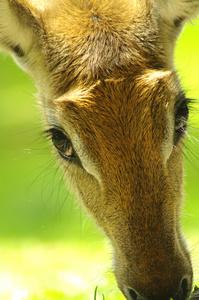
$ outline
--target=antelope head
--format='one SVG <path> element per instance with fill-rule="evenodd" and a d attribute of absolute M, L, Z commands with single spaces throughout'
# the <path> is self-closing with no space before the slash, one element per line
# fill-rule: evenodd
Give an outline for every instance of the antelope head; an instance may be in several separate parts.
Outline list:
<path fill-rule="evenodd" d="M 183 195 L 183 144 L 185 139 L 188 115 L 188 101 L 182 88 L 174 67 L 173 58 L 175 43 L 185 23 L 199 13 L 199 0 L 58 0 L 45 1 L 27 0 L 0 0 L 0 45 L 3 50 L 9 52 L 20 66 L 34 78 L 38 89 L 43 109 L 45 124 L 54 146 L 55 152 L 64 173 L 85 208 L 110 239 L 114 250 L 114 269 L 119 288 L 128 300 L 167 300 L 171 298 L 175 300 L 184 300 L 189 297 L 192 286 L 192 267 L 189 253 L 180 228 L 180 218 Z"/>

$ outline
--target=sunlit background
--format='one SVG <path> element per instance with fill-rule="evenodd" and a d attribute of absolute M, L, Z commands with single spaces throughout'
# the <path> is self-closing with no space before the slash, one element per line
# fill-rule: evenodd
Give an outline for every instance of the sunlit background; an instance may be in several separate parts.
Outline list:
<path fill-rule="evenodd" d="M 111 269 L 112 252 L 108 243 L 78 205 L 71 192 L 67 191 L 55 161 L 51 153 L 49 145 L 42 134 L 43 129 L 41 114 L 37 104 L 36 93 L 32 80 L 15 65 L 10 57 L 0 55 L 0 62 L 0 300 L 20 300 L 24 299 L 39 300 L 74 299 L 83 300 L 94 299 L 94 290 L 98 285 L 97 299 L 108 299 L 113 300 L 124 299 L 117 288 Z M 199 136 L 199 102 L 193 100 L 188 136 L 185 149 L 186 190 L 186 201 L 183 219 L 183 225 L 191 250 L 195 272 L 195 283 L 199 283 L 199 145 L 198 140 Z M 176 66 L 187 94 L 189 98 L 199 99 L 199 22 L 194 25 L 188 25 L 178 43 L 176 54 Z"/>

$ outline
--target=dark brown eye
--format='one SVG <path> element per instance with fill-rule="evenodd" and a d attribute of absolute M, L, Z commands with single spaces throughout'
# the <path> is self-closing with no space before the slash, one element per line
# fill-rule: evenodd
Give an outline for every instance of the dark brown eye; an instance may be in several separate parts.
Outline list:
<path fill-rule="evenodd" d="M 187 128 L 187 124 L 189 112 L 187 104 L 187 100 L 186 100 L 182 102 L 178 109 L 176 113 L 175 120 L 175 133 L 177 139 L 181 134 L 186 133 Z"/>
<path fill-rule="evenodd" d="M 175 129 L 175 133 L 177 134 L 181 133 L 186 132 L 187 126 L 187 119 L 182 116 L 180 117 L 178 117 L 180 118 L 176 120 Z"/>
<path fill-rule="evenodd" d="M 53 128 L 49 130 L 48 129 L 48 134 L 50 134 L 51 139 L 54 145 L 58 151 L 61 156 L 65 158 L 70 159 L 75 158 L 76 155 L 74 150 L 72 144 L 71 140 L 61 131 L 57 129 Z"/>

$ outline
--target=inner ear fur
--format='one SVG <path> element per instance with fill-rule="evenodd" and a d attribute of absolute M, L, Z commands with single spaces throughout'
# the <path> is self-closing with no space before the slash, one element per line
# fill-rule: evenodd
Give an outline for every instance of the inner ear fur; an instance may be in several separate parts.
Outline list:
<path fill-rule="evenodd" d="M 199 1 L 197 0 L 188 0 L 190 1 L 184 0 L 154 0 L 154 6 L 162 20 L 166 22 L 169 25 L 174 28 L 179 28 L 183 26 L 186 22 L 195 18 L 196 18 L 199 13 Z"/>
<path fill-rule="evenodd" d="M 0 47 L 10 52 L 15 54 L 20 57 L 24 56 L 30 49 L 32 45 L 34 36 L 38 28 L 39 24 L 38 22 L 39 18 L 39 10 L 32 6 L 30 2 L 23 0 L 3 0 L 0 4 Z"/>

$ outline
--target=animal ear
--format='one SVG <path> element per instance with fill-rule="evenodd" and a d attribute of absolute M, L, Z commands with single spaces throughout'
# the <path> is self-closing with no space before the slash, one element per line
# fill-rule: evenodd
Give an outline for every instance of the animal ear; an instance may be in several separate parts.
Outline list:
<path fill-rule="evenodd" d="M 155 0 L 154 2 L 154 6 L 158 13 L 161 18 L 170 26 L 175 28 L 179 28 L 183 26 L 185 22 L 194 18 L 199 14 L 199 0 Z"/>
<path fill-rule="evenodd" d="M 33 43 L 34 36 L 34 32 L 36 29 L 37 24 L 36 17 L 37 13 L 38 15 L 38 10 L 32 6 L 27 0 L 0 0 L 0 48 L 12 54 L 15 54 L 20 57 L 25 55 L 25 53 L 29 51 Z"/>

